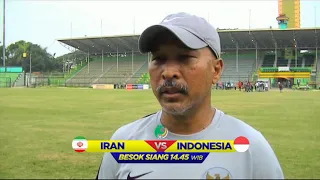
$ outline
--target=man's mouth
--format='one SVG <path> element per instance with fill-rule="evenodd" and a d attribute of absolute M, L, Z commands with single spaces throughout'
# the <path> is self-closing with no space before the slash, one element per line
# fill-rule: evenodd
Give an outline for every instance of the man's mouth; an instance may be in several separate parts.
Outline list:
<path fill-rule="evenodd" d="M 164 96 L 163 97 L 172 99 L 173 98 L 175 99 L 181 96 L 182 95 L 187 95 L 187 92 L 180 88 L 174 87 L 167 87 L 163 88 L 160 92 L 160 96 Z"/>
<path fill-rule="evenodd" d="M 182 93 L 181 89 L 175 88 L 165 88 L 162 92 L 162 94 L 173 94 Z"/>

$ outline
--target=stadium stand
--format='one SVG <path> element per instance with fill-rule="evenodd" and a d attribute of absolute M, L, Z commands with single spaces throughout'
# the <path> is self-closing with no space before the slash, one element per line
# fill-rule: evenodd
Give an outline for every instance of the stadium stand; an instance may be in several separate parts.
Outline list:
<path fill-rule="evenodd" d="M 76 74 L 67 80 L 67 84 L 77 86 L 83 86 L 81 85 L 89 86 L 93 84 L 105 84 L 128 83 L 134 83 L 142 74 L 146 72 L 147 68 L 147 57 L 140 55 L 133 55 L 119 54 L 118 61 L 116 56 L 112 56 L 110 55 L 102 59 L 102 57 L 95 57 L 90 61 L 89 65 L 87 65 L 83 68 Z"/>
<path fill-rule="evenodd" d="M 135 80 L 136 78 L 134 77 L 138 76 L 139 78 L 138 72 L 143 68 L 145 64 L 147 64 L 147 56 L 137 55 L 130 56 L 120 57 L 118 60 L 118 68 L 116 64 L 114 64 L 114 65 L 109 72 L 108 72 L 98 80 L 99 85 L 100 84 L 107 84 L 114 83 L 112 84 L 121 83 L 127 83 Z"/>
<path fill-rule="evenodd" d="M 138 84 L 148 84 L 150 80 L 150 78 L 149 73 L 146 73 L 142 74 L 140 78 L 139 77 L 135 83 Z"/>
<path fill-rule="evenodd" d="M 238 61 L 240 62 L 237 67 L 236 58 L 236 53 L 229 52 L 222 55 L 223 61 L 224 59 L 225 68 L 222 76 L 221 81 L 228 81 L 233 82 L 248 80 L 248 75 L 251 75 L 254 70 L 255 72 L 255 64 L 256 58 L 254 53 L 249 51 L 250 52 L 245 52 L 238 54 Z M 260 59 L 257 60 L 260 61 Z"/>
<path fill-rule="evenodd" d="M 95 57 L 93 61 L 68 80 L 67 79 L 67 84 L 77 86 L 84 85 L 88 86 L 92 84 L 106 84 L 127 83 L 132 84 L 136 83 L 141 76 L 147 72 L 148 64 L 147 56 L 143 55 L 136 55 L 133 59 L 133 67 L 132 64 L 132 56 L 120 57 L 118 59 L 118 67 L 117 64 L 116 57 L 106 57 L 103 61 L 98 59 L 101 57 Z M 248 79 L 248 73 L 251 74 L 254 69 L 253 65 L 255 65 L 255 54 L 248 52 L 247 53 L 239 54 L 237 59 L 242 63 L 239 63 L 237 69 L 236 60 L 236 53 L 226 53 L 223 57 L 225 64 L 225 69 L 223 75 L 222 80 L 235 81 Z M 101 69 L 103 65 L 104 69 Z"/>
<path fill-rule="evenodd" d="M 297 65 L 296 65 L 295 59 L 291 59 L 290 64 L 289 66 L 292 67 L 302 67 L 302 60 L 303 62 L 302 57 L 297 57 Z"/>
<path fill-rule="evenodd" d="M 288 65 L 288 59 L 284 59 L 284 57 L 278 57 L 277 60 L 277 65 L 275 66 L 280 67 L 287 67 Z"/>
<path fill-rule="evenodd" d="M 265 56 L 264 54 L 263 62 L 261 66 L 262 67 L 273 67 L 274 65 L 275 59 L 275 55 L 273 54 L 266 54 Z"/>
<path fill-rule="evenodd" d="M 314 64 L 315 60 L 315 56 L 311 54 L 307 54 L 303 56 L 304 66 L 307 67 L 312 67 L 316 64 Z"/>
<path fill-rule="evenodd" d="M 98 57 L 94 57 L 90 62 L 89 60 L 89 64 L 85 66 L 73 76 L 69 79 L 66 82 L 67 85 L 80 86 L 88 86 L 98 78 L 100 77 L 100 75 L 109 71 L 112 65 L 112 62 L 114 61 L 103 61 L 103 64 L 107 67 L 103 69 L 102 68 L 101 69 L 102 65 L 101 60 L 100 61 L 96 58 Z"/>
<path fill-rule="evenodd" d="M 320 28 L 314 28 L 304 29 L 301 28 L 297 29 L 281 29 L 235 30 L 218 30 L 219 35 L 221 40 L 222 56 L 225 61 L 225 69 L 221 81 L 240 81 L 250 80 L 256 73 L 259 77 L 260 68 L 285 67 L 291 68 L 296 67 L 311 67 L 315 71 L 319 71 L 316 67 L 317 57 L 313 54 L 320 42 Z M 122 35 L 124 36 L 101 37 L 89 37 L 69 39 L 62 39 L 58 40 L 63 46 L 70 46 L 86 53 L 93 58 L 90 63 L 74 76 L 67 81 L 69 85 L 78 84 L 82 86 L 89 86 L 92 84 L 101 84 L 130 83 L 145 82 L 148 64 L 147 55 L 140 55 L 138 49 L 138 41 L 139 35 Z M 310 50 L 314 52 L 310 54 L 301 54 L 299 50 Z M 103 52 L 105 60 L 100 60 Z M 131 53 L 134 53 L 133 62 L 132 61 Z M 116 62 L 118 53 L 118 65 Z M 311 75 L 315 77 L 311 77 L 315 79 L 316 75 Z"/>

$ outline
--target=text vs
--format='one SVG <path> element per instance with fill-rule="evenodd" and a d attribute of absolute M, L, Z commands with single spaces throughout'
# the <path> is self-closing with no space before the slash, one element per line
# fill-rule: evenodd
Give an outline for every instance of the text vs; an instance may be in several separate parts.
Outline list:
<path fill-rule="evenodd" d="M 147 143 L 154 149 L 158 152 L 163 152 L 169 148 L 169 147 L 177 141 L 174 140 L 146 140 Z"/>

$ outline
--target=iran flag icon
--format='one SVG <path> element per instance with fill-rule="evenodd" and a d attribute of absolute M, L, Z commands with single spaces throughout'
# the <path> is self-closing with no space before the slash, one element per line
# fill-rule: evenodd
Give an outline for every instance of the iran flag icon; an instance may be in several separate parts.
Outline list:
<path fill-rule="evenodd" d="M 72 142 L 72 146 L 73 148 L 76 152 L 85 152 L 88 147 L 88 142 L 84 137 L 80 136 L 76 137 Z"/>
<path fill-rule="evenodd" d="M 234 147 L 237 152 L 244 152 L 248 150 L 249 146 L 249 144 L 250 144 L 248 139 L 247 138 L 243 136 L 241 136 L 237 137 L 234 141 Z"/>

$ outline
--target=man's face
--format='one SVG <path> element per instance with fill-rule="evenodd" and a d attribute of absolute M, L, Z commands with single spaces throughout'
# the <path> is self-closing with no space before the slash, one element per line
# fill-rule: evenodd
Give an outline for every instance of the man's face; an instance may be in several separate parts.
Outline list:
<path fill-rule="evenodd" d="M 205 102 L 210 102 L 211 94 L 211 85 L 215 83 L 219 80 L 223 66 L 223 62 L 221 60 L 217 60 L 210 49 L 206 47 L 198 50 L 192 50 L 187 48 L 176 38 L 172 34 L 168 33 L 157 39 L 154 44 L 152 52 L 152 58 L 149 67 L 149 72 L 151 80 L 151 85 L 154 93 L 160 104 L 165 112 L 176 115 L 183 115 L 193 108 L 198 106 Z"/>

